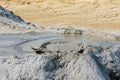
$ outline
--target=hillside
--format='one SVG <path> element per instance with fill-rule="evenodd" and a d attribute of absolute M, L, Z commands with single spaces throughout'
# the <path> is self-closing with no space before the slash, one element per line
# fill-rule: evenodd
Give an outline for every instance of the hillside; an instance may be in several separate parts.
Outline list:
<path fill-rule="evenodd" d="M 119 23 L 115 23 L 119 18 L 119 13 L 114 17 L 110 15 L 113 19 L 109 19 L 109 18 L 105 16 L 103 22 L 99 20 L 103 18 L 99 17 L 101 13 L 96 11 L 102 9 L 101 14 L 106 15 L 110 14 L 108 12 L 109 8 L 104 6 L 103 10 L 102 8 L 104 3 L 109 6 L 113 4 L 118 6 L 111 12 L 114 13 L 119 12 L 118 3 L 120 2 L 116 1 L 112 2 L 107 0 L 98 2 L 97 1 L 67 0 L 58 0 L 60 1 L 54 0 L 26 0 L 27 1 L 21 0 L 1 0 L 0 2 L 4 7 L 0 6 L 0 80 L 120 80 L 120 30 Z M 33 24 L 31 23 L 36 23 L 44 25 L 44 26 Z M 106 33 L 101 30 L 110 30 Z M 99 3 L 99 7 L 98 6 L 93 6 L 97 4 Z M 98 30 L 92 30 L 88 28 L 96 29 Z M 44 27 L 48 25 L 50 27 Z M 74 26 L 80 26 L 77 28 Z M 54 28 L 51 26 L 56 26 Z M 85 29 L 83 31 L 82 27 Z M 104 23 L 108 23 L 108 25 Z M 21 17 L 17 16 L 20 15 Z M 110 24 L 114 23 L 113 25 Z"/>
<path fill-rule="evenodd" d="M 79 27 L 96 29 L 101 30 L 115 30 L 119 31 L 120 29 L 120 1 L 118 0 L 0 0 L 0 4 L 6 8 L 15 12 L 15 14 L 20 15 L 23 19 L 27 21 L 45 26 L 74 26 Z"/>

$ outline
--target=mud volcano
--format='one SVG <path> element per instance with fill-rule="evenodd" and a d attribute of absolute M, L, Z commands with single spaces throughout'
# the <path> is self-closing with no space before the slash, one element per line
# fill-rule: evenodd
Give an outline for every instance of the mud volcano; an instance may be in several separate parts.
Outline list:
<path fill-rule="evenodd" d="M 98 38 L 93 38 L 88 36 L 76 35 L 69 35 L 65 35 L 53 33 L 27 33 L 25 34 L 1 34 L 0 37 L 0 79 L 3 80 L 119 80 L 120 78 L 120 68 L 119 70 L 120 64 L 120 42 L 118 41 L 105 39 L 101 40 Z"/>
<path fill-rule="evenodd" d="M 94 31 L 88 30 L 90 31 L 76 29 L 72 28 L 56 28 L 40 27 L 36 25 L 29 23 L 24 22 L 21 18 L 15 15 L 11 12 L 1 7 L 0 8 L 0 60 L 0 80 L 120 80 L 120 36 L 112 34 L 106 34 L 98 31 Z M 37 33 L 36 30 L 40 32 L 41 33 Z M 32 31 L 34 32 L 29 32 Z"/>

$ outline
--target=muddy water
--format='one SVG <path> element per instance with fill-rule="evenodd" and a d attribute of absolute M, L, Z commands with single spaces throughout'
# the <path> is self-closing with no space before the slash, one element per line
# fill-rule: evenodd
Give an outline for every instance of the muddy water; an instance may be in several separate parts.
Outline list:
<path fill-rule="evenodd" d="M 83 42 L 81 43 L 95 46 L 111 46 L 117 44 L 119 44 L 120 42 L 120 41 L 115 40 L 113 39 L 103 38 L 99 36 L 98 37 L 96 36 L 82 35 L 65 35 L 65 38 L 71 40 L 78 42 Z"/>
<path fill-rule="evenodd" d="M 116 44 L 120 44 L 120 42 L 119 41 L 109 40 L 105 39 L 105 40 L 101 38 L 93 37 L 78 35 L 65 35 L 61 34 L 49 33 L 34 33 L 30 32 L 32 33 L 20 34 L 1 34 L 0 37 L 0 55 L 11 55 L 24 56 L 26 54 L 30 53 L 34 53 L 34 50 L 33 52 L 32 47 L 37 48 L 39 48 L 43 43 L 47 42 L 51 42 L 51 41 L 53 42 L 57 40 L 59 43 L 60 41 L 64 42 L 62 41 L 67 42 L 72 44 L 69 44 L 69 48 L 74 47 L 74 43 L 78 44 L 81 43 L 88 45 L 99 46 L 110 46 Z M 62 44 L 63 47 L 65 45 L 63 44 Z M 61 45 L 57 45 L 60 46 L 61 46 Z M 54 43 L 53 45 L 55 45 Z"/>

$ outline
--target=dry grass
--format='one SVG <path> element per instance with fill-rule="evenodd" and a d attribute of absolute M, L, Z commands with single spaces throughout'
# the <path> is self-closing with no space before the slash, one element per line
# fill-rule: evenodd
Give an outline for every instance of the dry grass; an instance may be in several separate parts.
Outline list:
<path fill-rule="evenodd" d="M 82 27 L 95 29 L 104 30 L 120 30 L 120 1 L 118 0 L 90 0 L 92 1 L 88 0 L 13 0 L 15 1 L 9 0 L 0 0 L 0 4 L 8 9 L 13 11 L 18 15 L 19 15 L 24 19 L 27 21 L 39 24 L 45 26 L 71 26 Z"/>

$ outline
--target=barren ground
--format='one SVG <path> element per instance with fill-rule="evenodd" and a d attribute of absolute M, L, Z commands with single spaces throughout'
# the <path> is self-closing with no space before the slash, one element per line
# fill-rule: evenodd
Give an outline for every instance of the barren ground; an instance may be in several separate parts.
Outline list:
<path fill-rule="evenodd" d="M 115 30 L 119 31 L 120 29 L 120 1 L 118 0 L 99 0 L 101 1 L 95 0 L 75 0 L 0 0 L 0 5 L 1 5 L 12 11 L 16 12 L 14 13 L 20 16 L 25 20 L 34 23 L 39 24 L 45 26 L 70 26 L 88 28 L 96 29 L 101 30 Z"/>

